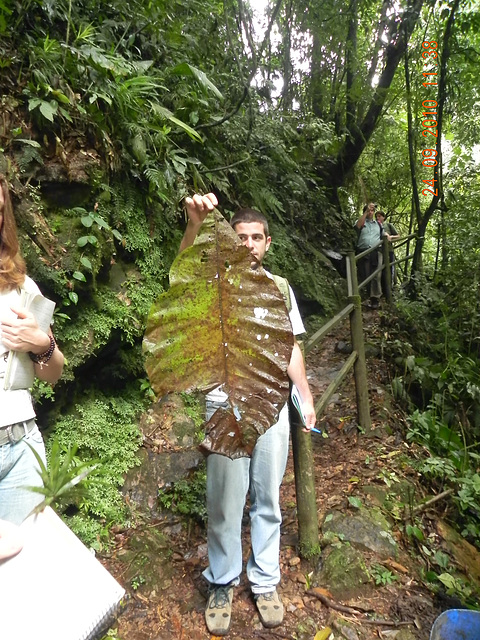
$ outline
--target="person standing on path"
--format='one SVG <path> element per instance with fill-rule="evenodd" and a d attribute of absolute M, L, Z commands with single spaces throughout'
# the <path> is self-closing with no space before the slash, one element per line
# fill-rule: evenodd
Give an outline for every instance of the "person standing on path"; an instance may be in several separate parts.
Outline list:
<path fill-rule="evenodd" d="M 247 574 L 262 624 L 268 628 L 279 626 L 283 620 L 283 606 L 276 588 L 280 580 L 280 565 L 279 560 L 281 513 L 280 506 L 280 488 L 287 462 L 289 438 L 288 406 L 284 405 L 276 422 L 256 442 L 251 458 L 242 457 L 234 460 L 222 455 L 212 454 L 207 457 L 207 503 L 208 525 L 207 541 L 209 565 L 203 574 L 209 584 L 209 595 L 205 613 L 206 624 L 210 633 L 219 636 L 227 634 L 230 627 L 234 587 L 239 584 L 242 567 L 242 521 L 247 492 L 250 494 L 251 553 L 247 563 Z M 268 232 L 268 224 L 263 214 L 251 209 L 243 209 L 234 215 L 231 224 L 243 244 L 249 248 L 253 257 L 252 268 L 257 268 L 261 263 L 272 242 Z M 302 351 L 295 340 L 287 373 L 302 397 L 307 432 L 314 427 L 316 420 L 313 398 L 307 380 Z M 192 245 L 203 221 L 218 203 L 215 194 L 199 195 L 184 199 L 189 221 L 180 246 L 181 251 Z M 218 408 L 227 406 L 228 398 L 220 387 L 207 394 L 207 421 Z M 289 313 L 294 335 L 305 332 L 292 289 L 289 288 L 291 309 Z"/>
<path fill-rule="evenodd" d="M 35 449 L 46 464 L 44 443 L 35 419 L 35 413 L 29 389 L 5 389 L 4 383 L 8 353 L 14 351 L 29 353 L 30 363 L 36 377 L 47 382 L 54 383 L 60 378 L 63 368 L 64 358 L 56 343 L 51 330 L 47 333 L 39 328 L 33 314 L 21 308 L 21 288 L 30 293 L 41 293 L 36 283 L 26 275 L 25 263 L 20 255 L 16 224 L 7 183 L 4 177 L 0 174 L 0 519 L 19 525 L 42 499 L 41 494 L 30 491 L 25 487 L 41 485 L 38 463 L 31 449 Z"/>
<path fill-rule="evenodd" d="M 375 270 L 383 265 L 383 256 L 380 244 L 382 233 L 382 227 L 375 218 L 376 205 L 373 203 L 368 203 L 363 208 L 362 214 L 357 221 L 355 225 L 357 233 L 356 254 L 361 253 L 374 246 L 379 245 L 377 250 L 373 250 L 366 256 L 357 261 L 358 278 L 359 284 L 371 275 Z M 379 306 L 379 300 L 382 294 L 381 279 L 381 271 L 369 282 L 370 290 L 370 307 L 376 310 Z"/>
<path fill-rule="evenodd" d="M 376 214 L 376 218 L 382 227 L 384 235 L 385 235 L 390 243 L 400 237 L 396 229 L 392 223 L 386 220 L 386 216 L 383 211 L 379 210 Z M 394 263 L 395 257 L 392 244 L 390 244 L 389 249 L 389 259 L 391 270 L 391 278 L 392 286 L 396 284 L 396 269 Z"/>

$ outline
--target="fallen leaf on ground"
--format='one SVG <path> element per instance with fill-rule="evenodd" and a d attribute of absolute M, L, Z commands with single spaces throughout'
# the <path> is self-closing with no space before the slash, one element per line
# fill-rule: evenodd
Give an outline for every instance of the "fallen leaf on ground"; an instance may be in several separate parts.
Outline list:
<path fill-rule="evenodd" d="M 325 627 L 317 632 L 315 636 L 314 640 L 328 640 L 328 639 L 332 632 L 332 629 L 329 627 Z"/>

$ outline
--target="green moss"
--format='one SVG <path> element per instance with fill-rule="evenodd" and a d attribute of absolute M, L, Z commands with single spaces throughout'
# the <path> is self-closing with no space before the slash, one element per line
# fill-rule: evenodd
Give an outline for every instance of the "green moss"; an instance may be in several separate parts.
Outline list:
<path fill-rule="evenodd" d="M 182 479 L 165 489 L 159 491 L 158 498 L 160 504 L 163 508 L 179 514 L 184 515 L 200 523 L 205 524 L 207 518 L 206 505 L 206 465 L 204 460 L 198 469 L 192 473 L 187 479 Z"/>
<path fill-rule="evenodd" d="M 123 483 L 125 473 L 139 462 L 136 453 L 141 442 L 141 436 L 136 422 L 138 413 L 144 408 L 145 402 L 142 398 L 140 389 L 125 388 L 120 396 L 105 395 L 97 390 L 82 398 L 81 403 L 76 403 L 68 413 L 57 420 L 54 426 L 54 434 L 61 448 L 65 450 L 74 442 L 78 447 L 77 456 L 82 461 L 100 460 L 100 474 L 92 477 L 87 483 L 87 491 L 80 504 L 75 505 L 79 510 L 72 522 L 72 526 L 80 536 L 87 536 L 86 543 L 91 544 L 91 530 L 99 537 L 107 535 L 109 526 L 113 523 L 124 523 L 130 515 L 119 490 Z M 52 442 L 47 437 L 47 452 Z M 78 523 L 89 520 L 93 522 L 81 525 Z"/>

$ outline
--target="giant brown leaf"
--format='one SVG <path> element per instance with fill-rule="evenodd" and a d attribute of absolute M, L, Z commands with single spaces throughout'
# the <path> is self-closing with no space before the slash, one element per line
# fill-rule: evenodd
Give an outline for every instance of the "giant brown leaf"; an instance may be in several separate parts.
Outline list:
<path fill-rule="evenodd" d="M 268 277 L 262 267 L 252 268 L 252 256 L 219 212 L 215 211 L 208 215 L 193 245 L 178 255 L 170 270 L 170 290 L 159 297 L 150 311 L 143 343 L 146 370 L 156 395 L 161 396 L 168 392 L 201 390 L 207 392 L 222 384 L 229 397 L 230 409 L 218 410 L 206 425 L 206 436 L 201 446 L 205 453 L 216 452 L 234 458 L 250 455 L 257 439 L 276 421 L 279 412 L 288 397 L 289 385 L 287 371 L 293 345 L 292 329 L 283 297 L 272 279 Z"/>

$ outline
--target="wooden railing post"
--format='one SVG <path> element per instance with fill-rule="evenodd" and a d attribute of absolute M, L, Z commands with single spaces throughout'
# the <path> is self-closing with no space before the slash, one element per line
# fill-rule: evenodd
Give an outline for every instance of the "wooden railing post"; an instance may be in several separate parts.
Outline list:
<path fill-rule="evenodd" d="M 302 557 L 307 559 L 319 554 L 319 531 L 316 498 L 312 441 L 312 435 L 302 431 L 302 425 L 298 413 L 290 400 L 289 406 L 292 442 L 296 495 L 299 544 L 299 552 Z"/>
<path fill-rule="evenodd" d="M 384 295 L 388 303 L 391 304 L 392 302 L 392 280 L 391 275 L 390 252 L 390 243 L 385 235 L 383 238 L 383 247 L 382 245 L 383 255 L 384 280 L 385 288 Z"/>
<path fill-rule="evenodd" d="M 353 366 L 356 391 L 356 399 L 359 425 L 368 435 L 372 429 L 369 405 L 368 386 L 360 290 L 358 284 L 356 259 L 354 251 L 347 255 L 347 289 L 349 304 L 320 328 L 307 342 L 306 347 L 307 352 L 312 348 L 349 315 L 352 345 L 352 353 L 340 371 L 315 406 L 317 416 L 322 415 L 335 391 Z M 319 540 L 319 531 L 316 500 L 313 453 L 311 435 L 302 431 L 302 426 L 299 416 L 290 399 L 289 404 L 297 506 L 297 514 L 299 538 L 299 552 L 305 558 L 309 558 L 320 553 Z M 386 286 L 385 296 L 391 303 L 391 277 L 388 239 L 383 240 L 383 249 Z M 363 283 L 370 281 L 374 274 L 370 275 Z M 403 260 L 407 260 L 412 256 L 408 256 Z"/>
<path fill-rule="evenodd" d="M 369 406 L 367 374 L 364 341 L 361 302 L 361 297 L 359 293 L 355 256 L 354 252 L 350 252 L 347 257 L 350 281 L 352 291 L 349 300 L 354 306 L 350 319 L 352 346 L 357 353 L 357 357 L 354 366 L 354 374 L 358 415 L 358 420 L 359 424 L 366 433 L 370 432 L 372 427 Z"/>

